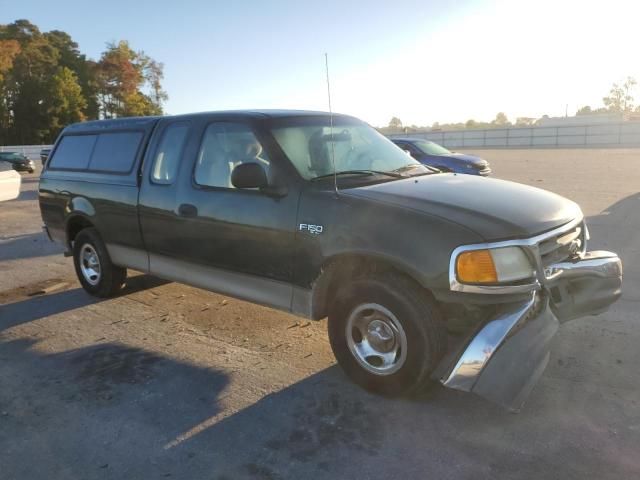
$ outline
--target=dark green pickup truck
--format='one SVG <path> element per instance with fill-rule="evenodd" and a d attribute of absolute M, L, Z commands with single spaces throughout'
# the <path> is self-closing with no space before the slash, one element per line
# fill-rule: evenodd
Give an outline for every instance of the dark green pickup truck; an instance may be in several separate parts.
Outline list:
<path fill-rule="evenodd" d="M 418 163 L 366 124 L 349 116 L 297 111 L 231 111 L 164 117 L 117 119 L 71 125 L 62 132 L 49 157 L 40 181 L 39 200 L 46 231 L 73 255 L 78 278 L 89 294 L 111 296 L 123 286 L 129 268 L 288 311 L 312 319 L 328 318 L 329 337 L 336 357 L 348 376 L 366 389 L 389 395 L 409 394 L 434 383 L 475 393 L 515 410 L 521 406 L 548 361 L 550 340 L 562 321 L 604 311 L 621 294 L 622 266 L 615 253 L 586 251 L 588 231 L 580 208 L 571 201 L 543 190 L 505 181 L 435 171 Z"/>

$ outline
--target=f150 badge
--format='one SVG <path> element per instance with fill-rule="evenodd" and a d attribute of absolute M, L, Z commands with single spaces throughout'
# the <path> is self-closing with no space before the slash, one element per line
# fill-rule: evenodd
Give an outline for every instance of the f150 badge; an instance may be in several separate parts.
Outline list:
<path fill-rule="evenodd" d="M 299 231 L 302 232 L 307 232 L 313 235 L 318 235 L 323 233 L 323 226 L 321 225 L 315 225 L 311 224 L 301 223 L 299 226 Z"/>

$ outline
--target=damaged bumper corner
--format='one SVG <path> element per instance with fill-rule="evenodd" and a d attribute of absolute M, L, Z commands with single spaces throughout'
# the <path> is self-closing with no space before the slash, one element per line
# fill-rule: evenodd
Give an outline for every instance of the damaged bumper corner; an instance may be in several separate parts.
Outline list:
<path fill-rule="evenodd" d="M 530 298 L 524 302 L 505 306 L 473 336 L 459 354 L 447 360 L 447 366 L 437 370 L 445 373 L 438 378 L 445 387 L 475 393 L 514 412 L 520 409 L 548 363 L 551 341 L 560 323 L 582 316 L 601 313 L 621 296 L 622 266 L 618 256 L 610 252 L 598 251 L 586 253 L 572 260 L 552 265 L 545 270 L 545 277 L 540 291 L 532 292 Z"/>

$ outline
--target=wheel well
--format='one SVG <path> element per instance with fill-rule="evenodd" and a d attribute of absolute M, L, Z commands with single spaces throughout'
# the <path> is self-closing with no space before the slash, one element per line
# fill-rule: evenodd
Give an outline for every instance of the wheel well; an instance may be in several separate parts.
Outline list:
<path fill-rule="evenodd" d="M 341 255 L 338 257 L 330 260 L 323 266 L 321 275 L 313 286 L 312 307 L 312 318 L 319 319 L 328 316 L 330 307 L 335 299 L 341 285 L 345 285 L 351 280 L 383 272 L 394 272 L 407 277 L 424 288 L 412 275 L 388 261 L 367 255 Z"/>
<path fill-rule="evenodd" d="M 93 227 L 93 224 L 89 220 L 82 216 L 77 215 L 68 220 L 67 226 L 67 242 L 69 247 L 71 247 L 72 243 L 79 232 L 84 229 L 89 227 Z"/>

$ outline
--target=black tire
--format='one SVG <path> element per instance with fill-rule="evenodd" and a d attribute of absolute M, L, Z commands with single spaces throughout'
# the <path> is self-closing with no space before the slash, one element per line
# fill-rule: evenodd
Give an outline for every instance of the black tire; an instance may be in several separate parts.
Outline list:
<path fill-rule="evenodd" d="M 389 272 L 369 277 L 354 280 L 336 299 L 329 315 L 328 327 L 330 342 L 336 359 L 349 378 L 357 384 L 369 391 L 387 396 L 397 396 L 414 394 L 425 390 L 434 383 L 429 377 L 447 350 L 447 338 L 446 329 L 437 305 L 428 292 L 408 277 L 394 272 Z M 347 339 L 347 324 L 351 315 L 367 304 L 375 304 L 380 305 L 393 314 L 404 330 L 406 337 L 406 358 L 397 371 L 383 375 L 372 373 L 362 366 L 350 349 Z"/>
<path fill-rule="evenodd" d="M 85 228 L 78 233 L 75 238 L 73 244 L 73 249 L 74 265 L 77 276 L 84 289 L 89 293 L 94 296 L 105 298 L 113 296 L 122 288 L 126 279 L 127 272 L 126 268 L 116 266 L 112 263 L 104 243 L 95 228 Z M 83 260 L 81 257 L 84 251 L 91 251 L 95 252 L 99 263 L 99 274 L 92 277 L 86 277 L 82 267 Z"/>

